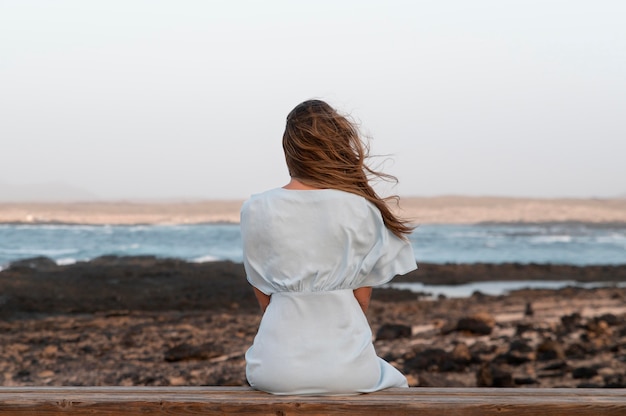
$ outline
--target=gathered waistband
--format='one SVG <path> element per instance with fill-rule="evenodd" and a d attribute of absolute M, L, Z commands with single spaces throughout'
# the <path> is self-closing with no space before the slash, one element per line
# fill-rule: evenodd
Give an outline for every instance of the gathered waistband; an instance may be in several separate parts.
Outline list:
<path fill-rule="evenodd" d="M 286 291 L 276 292 L 271 295 L 274 296 L 310 296 L 331 295 L 336 294 L 338 295 L 342 293 L 348 293 L 352 294 L 354 289 L 334 289 L 336 290 L 304 291 Z"/>

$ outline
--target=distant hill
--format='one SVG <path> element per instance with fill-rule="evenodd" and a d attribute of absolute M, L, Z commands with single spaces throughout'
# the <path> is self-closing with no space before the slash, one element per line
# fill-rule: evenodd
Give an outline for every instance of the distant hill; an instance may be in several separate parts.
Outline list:
<path fill-rule="evenodd" d="M 97 201 L 100 199 L 94 194 L 82 189 L 62 183 L 55 182 L 31 184 L 17 185 L 8 184 L 0 181 L 0 202 L 70 202 Z"/>

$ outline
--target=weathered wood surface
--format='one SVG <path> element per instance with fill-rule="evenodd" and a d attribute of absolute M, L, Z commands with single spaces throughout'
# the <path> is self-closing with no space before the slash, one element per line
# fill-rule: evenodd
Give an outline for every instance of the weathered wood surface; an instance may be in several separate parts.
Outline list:
<path fill-rule="evenodd" d="M 626 389 L 506 389 L 476 388 L 424 388 L 394 389 L 363 395 L 326 397 L 304 396 L 276 396 L 252 390 L 246 387 L 0 387 L 0 414 L 5 415 L 164 415 L 313 415 L 411 415 L 434 416 L 449 415 L 472 416 L 507 415 L 564 415 L 568 416 L 589 415 L 626 415 Z"/>

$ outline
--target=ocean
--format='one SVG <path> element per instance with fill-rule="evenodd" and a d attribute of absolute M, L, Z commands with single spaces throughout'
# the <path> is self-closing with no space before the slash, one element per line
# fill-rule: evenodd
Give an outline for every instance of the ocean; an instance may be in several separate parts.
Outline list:
<path fill-rule="evenodd" d="M 583 265 L 609 265 L 626 264 L 626 224 L 554 223 L 542 224 L 508 223 L 503 224 L 451 225 L 423 225 L 417 228 L 410 237 L 417 262 L 440 263 L 501 263 L 505 262 Z M 54 224 L 0 224 L 0 266 L 5 268 L 11 261 L 38 256 L 47 256 L 62 265 L 89 260 L 102 255 L 120 255 L 124 256 L 149 255 L 182 259 L 192 262 L 201 262 L 221 260 L 242 261 L 241 237 L 238 224 L 209 223 L 190 225 L 76 225 Z"/>

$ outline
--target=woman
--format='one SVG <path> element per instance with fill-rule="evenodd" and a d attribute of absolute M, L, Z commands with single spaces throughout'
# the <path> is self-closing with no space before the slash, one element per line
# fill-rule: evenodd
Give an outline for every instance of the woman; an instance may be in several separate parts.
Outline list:
<path fill-rule="evenodd" d="M 394 215 L 368 182 L 368 176 L 394 178 L 370 169 L 365 163 L 367 148 L 361 141 L 357 128 L 325 102 L 311 99 L 300 104 L 288 114 L 283 140 L 283 147 L 291 179 L 287 185 L 252 196 L 242 207 L 241 218 L 245 270 L 263 312 L 262 320 L 253 344 L 246 353 L 246 374 L 251 387 L 276 394 L 334 395 L 364 393 L 392 387 L 407 387 L 406 377 L 375 354 L 371 331 L 366 318 L 372 287 L 386 283 L 398 274 L 404 274 L 416 268 L 414 254 L 406 237 L 413 228 Z"/>

